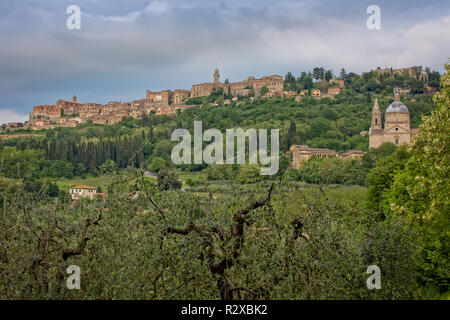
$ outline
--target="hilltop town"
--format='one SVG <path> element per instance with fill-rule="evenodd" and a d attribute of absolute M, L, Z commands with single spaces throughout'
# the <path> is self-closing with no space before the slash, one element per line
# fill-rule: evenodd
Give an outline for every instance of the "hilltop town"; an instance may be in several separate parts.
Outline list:
<path fill-rule="evenodd" d="M 27 122 L 23 123 L 16 122 L 7 124 L 3 129 L 9 131 L 15 131 L 21 129 L 39 130 L 60 127 L 76 127 L 77 125 L 89 123 L 105 125 L 118 123 L 124 118 L 136 118 L 152 112 L 158 115 L 172 115 L 194 106 L 189 100 L 207 96 L 218 90 L 230 99 L 224 99 L 223 104 L 227 105 L 241 97 L 249 97 L 253 100 L 257 97 L 267 98 L 274 97 L 295 97 L 295 101 L 300 101 L 302 97 L 309 96 L 317 98 L 332 97 L 340 93 L 345 86 L 345 80 L 337 78 L 326 79 L 320 76 L 320 69 L 324 68 L 314 68 L 319 70 L 318 83 L 326 83 L 319 87 L 313 88 L 293 90 L 286 85 L 286 79 L 279 75 L 271 75 L 258 78 L 250 76 L 245 80 L 237 82 L 221 81 L 219 70 L 215 68 L 213 76 L 213 82 L 207 82 L 192 85 L 191 90 L 176 89 L 172 90 L 154 91 L 146 90 L 145 98 L 129 102 L 111 101 L 104 105 L 97 103 L 88 103 L 78 102 L 76 95 L 70 100 L 59 99 L 55 104 L 41 105 L 34 106 Z M 424 88 L 430 93 L 434 89 L 428 85 L 429 72 L 417 67 L 402 68 L 398 69 L 378 67 L 371 72 L 380 75 L 393 77 L 399 74 L 406 77 L 414 77 L 424 82 Z M 396 87 L 398 94 L 406 94 L 410 93 L 410 88 Z M 210 103 L 215 107 L 218 103 Z"/>
<path fill-rule="evenodd" d="M 273 95 L 280 94 L 283 90 L 283 77 L 278 75 L 267 76 L 257 79 L 250 77 L 246 80 L 238 82 L 221 82 L 220 77 L 219 70 L 216 69 L 213 76 L 214 81 L 200 84 L 193 84 L 191 91 L 178 89 L 172 90 L 165 90 L 156 92 L 147 90 L 145 98 L 129 102 L 122 102 L 112 101 L 104 105 L 97 103 L 84 103 L 77 101 L 76 95 L 70 100 L 59 99 L 54 105 L 38 105 L 33 107 L 33 112 L 30 113 L 28 122 L 24 124 L 20 123 L 12 123 L 8 124 L 8 129 L 30 129 L 35 130 L 48 129 L 58 127 L 75 127 L 80 124 L 88 123 L 99 124 L 115 124 L 125 117 L 131 117 L 136 118 L 144 114 L 148 114 L 154 111 L 157 115 L 168 114 L 175 114 L 178 110 L 182 111 L 192 106 L 184 103 L 189 98 L 195 98 L 209 95 L 212 91 L 220 89 L 225 93 L 234 97 L 247 95 L 250 90 L 253 90 L 258 96 L 262 88 L 266 87 L 268 95 Z M 226 104 L 231 101 L 225 101 Z"/>

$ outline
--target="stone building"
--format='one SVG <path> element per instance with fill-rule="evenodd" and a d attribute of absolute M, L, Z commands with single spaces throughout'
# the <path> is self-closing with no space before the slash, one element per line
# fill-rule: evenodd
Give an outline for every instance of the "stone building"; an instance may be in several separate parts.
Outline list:
<path fill-rule="evenodd" d="M 77 100 L 76 96 L 74 96 L 71 101 L 63 100 L 61 99 L 57 101 L 55 105 L 56 109 L 61 110 L 63 110 L 64 114 L 69 115 L 67 114 L 79 113 L 81 108 L 84 104 L 83 103 L 77 102 Z"/>
<path fill-rule="evenodd" d="M 72 200 L 78 200 L 82 198 L 88 198 L 92 200 L 95 199 L 97 192 L 96 193 L 96 188 L 84 185 L 77 185 L 79 186 L 74 186 L 69 189 L 69 193 L 71 197 Z"/>
<path fill-rule="evenodd" d="M 341 90 L 342 89 L 338 86 L 332 86 L 334 87 L 329 87 L 328 90 L 328 95 L 335 95 L 340 94 Z"/>
<path fill-rule="evenodd" d="M 190 90 L 175 89 L 173 92 L 171 99 L 171 103 L 176 105 L 180 105 L 183 104 L 185 99 L 189 98 L 190 94 Z"/>
<path fill-rule="evenodd" d="M 302 165 L 313 157 L 338 157 L 338 153 L 335 150 L 319 148 L 311 148 L 306 145 L 293 145 L 289 150 L 293 153 L 292 160 L 292 169 L 299 169 Z"/>
<path fill-rule="evenodd" d="M 341 158 L 347 160 L 357 159 L 361 159 L 366 152 L 359 150 L 350 150 L 346 152 L 341 155 L 336 151 L 331 149 L 317 148 L 311 148 L 306 145 L 294 145 L 290 147 L 289 152 L 292 152 L 292 168 L 297 170 L 300 169 L 303 164 L 309 160 L 314 157 L 336 157 Z"/>
<path fill-rule="evenodd" d="M 311 96 L 316 97 L 321 97 L 321 91 L 318 89 L 313 89 L 311 93 Z"/>
<path fill-rule="evenodd" d="M 339 156 L 342 158 L 351 160 L 352 159 L 361 159 L 366 152 L 365 152 L 361 150 L 356 150 L 352 149 L 347 151 L 341 155 Z"/>
<path fill-rule="evenodd" d="M 283 80 L 282 76 L 276 75 L 272 75 L 263 77 L 259 79 L 250 76 L 246 80 L 238 82 L 226 82 L 224 83 L 220 82 L 220 74 L 218 69 L 215 69 L 213 77 L 215 82 L 207 82 L 200 84 L 194 84 L 191 89 L 191 97 L 198 97 L 210 95 L 212 91 L 222 88 L 224 93 L 233 95 L 234 96 L 244 95 L 248 94 L 250 89 L 252 89 L 258 94 L 261 88 L 265 86 L 271 91 L 283 91 Z"/>
<path fill-rule="evenodd" d="M 190 94 L 190 90 L 175 89 L 174 91 L 168 90 L 161 91 L 157 92 L 152 92 L 148 90 L 146 92 L 146 99 L 143 101 L 148 104 L 157 104 L 166 105 L 173 104 L 178 105 L 183 104 L 185 99 L 189 98 Z"/>
<path fill-rule="evenodd" d="M 332 84 L 336 86 L 337 85 L 340 89 L 344 88 L 345 84 L 344 80 L 340 79 L 330 79 L 330 84 Z"/>
<path fill-rule="evenodd" d="M 158 92 L 152 92 L 148 90 L 146 92 L 146 98 L 149 103 L 156 103 L 165 104 L 169 104 L 170 100 L 170 94 L 171 94 L 170 90 L 166 90 Z"/>
<path fill-rule="evenodd" d="M 376 73 L 381 74 L 386 74 L 392 77 L 396 74 L 401 74 L 401 75 L 410 77 L 417 78 L 420 80 L 424 81 L 425 85 L 427 83 L 429 78 L 428 74 L 424 69 L 423 71 L 421 66 L 417 66 L 415 67 L 410 67 L 394 69 L 392 68 L 383 68 L 377 67 L 375 70 Z"/>
<path fill-rule="evenodd" d="M 394 102 L 390 104 L 386 111 L 385 116 L 384 129 L 383 127 L 380 109 L 377 98 L 375 101 L 372 113 L 372 119 L 371 126 L 369 130 L 369 148 L 377 148 L 387 141 L 397 145 L 410 144 L 413 140 L 413 136 L 419 131 L 416 129 L 410 129 L 410 116 L 408 108 L 400 100 L 400 95 L 396 93 Z"/>
<path fill-rule="evenodd" d="M 383 68 L 377 67 L 375 70 L 376 73 L 383 74 L 387 74 L 390 76 L 394 76 L 394 74 L 401 74 L 405 76 L 415 77 L 416 75 L 416 69 L 412 67 L 400 68 L 396 69 L 390 68 Z"/>
<path fill-rule="evenodd" d="M 179 89 L 158 91 L 154 92 L 147 90 L 145 98 L 129 102 L 112 101 L 105 105 L 94 103 L 83 103 L 77 102 L 76 96 L 72 97 L 72 101 L 60 99 L 53 105 L 40 105 L 33 107 L 33 112 L 30 113 L 27 128 L 36 129 L 47 129 L 57 127 L 72 127 L 82 123 L 109 124 L 115 124 L 125 117 L 132 117 L 136 118 L 145 113 L 149 113 L 153 110 L 158 114 L 172 115 L 189 107 L 185 105 L 185 100 L 191 96 L 196 97 L 209 95 L 213 90 L 222 88 L 225 93 L 230 93 L 235 96 L 242 95 L 246 95 L 252 90 L 259 95 L 259 90 L 265 86 L 271 91 L 282 92 L 283 86 L 283 80 L 281 76 L 276 75 L 268 76 L 257 79 L 250 77 L 244 81 L 232 83 L 225 81 L 225 83 L 220 82 L 220 71 L 216 69 L 213 76 L 213 82 L 193 85 L 191 91 Z"/>

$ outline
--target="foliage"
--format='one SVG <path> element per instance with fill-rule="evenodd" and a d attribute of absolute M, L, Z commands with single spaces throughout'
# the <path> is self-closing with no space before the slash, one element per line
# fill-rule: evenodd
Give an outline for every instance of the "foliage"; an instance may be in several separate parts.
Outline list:
<path fill-rule="evenodd" d="M 148 167 L 150 171 L 154 172 L 158 172 L 161 170 L 166 168 L 167 166 L 166 160 L 162 158 L 158 157 L 154 158 L 153 158 L 149 166 Z"/>
<path fill-rule="evenodd" d="M 238 175 L 237 173 L 236 181 L 242 184 L 248 184 L 257 182 L 260 178 L 260 169 L 258 165 L 253 164 L 249 164 L 247 165 L 241 165 L 239 168 Z"/>
<path fill-rule="evenodd" d="M 395 172 L 392 183 L 384 199 L 385 210 L 393 217 L 400 218 L 421 231 L 424 248 L 423 253 L 422 274 L 424 283 L 438 286 L 442 293 L 448 290 L 450 274 L 450 263 L 448 259 L 450 250 L 450 218 L 449 214 L 450 210 L 448 195 L 450 189 L 449 178 L 450 159 L 448 153 L 448 147 L 450 143 L 450 65 L 446 65 L 447 74 L 441 77 L 441 91 L 435 94 L 434 99 L 437 108 L 430 115 L 423 118 L 416 140 L 411 149 L 411 156 L 403 168 Z"/>
<path fill-rule="evenodd" d="M 332 184 L 355 185 L 365 185 L 365 178 L 368 171 L 358 159 L 352 160 L 341 159 L 334 157 L 326 158 L 328 157 L 320 158 L 314 157 L 302 165 L 299 170 L 291 170 L 290 175 L 292 179 L 314 184 Z"/>
<path fill-rule="evenodd" d="M 209 166 L 207 166 L 209 167 L 205 170 L 207 175 L 207 180 L 228 180 L 233 178 L 234 177 L 234 173 L 231 165 L 223 164 L 214 164 Z"/>
<path fill-rule="evenodd" d="M 26 178 L 31 179 L 36 178 L 39 174 L 40 170 L 43 168 L 45 161 L 43 152 L 36 150 L 19 150 L 15 147 L 5 147 L 0 152 L 0 175 L 5 177 L 16 178 Z"/>
<path fill-rule="evenodd" d="M 371 163 L 377 159 L 376 165 L 367 176 L 368 193 L 367 202 L 368 208 L 380 215 L 380 217 L 384 218 L 384 213 L 382 205 L 382 199 L 392 184 L 394 174 L 399 170 L 403 169 L 410 155 L 407 149 L 407 146 L 403 146 L 397 149 L 394 144 L 383 144 L 380 148 L 371 150 L 370 154 L 368 153 L 365 159 L 366 163 Z M 392 155 L 387 155 L 390 154 L 385 152 L 389 152 L 392 147 L 394 151 Z"/>
<path fill-rule="evenodd" d="M 178 175 L 176 171 L 175 170 L 163 169 L 158 172 L 157 179 L 159 189 L 163 191 L 165 190 L 176 189 L 180 189 L 182 186 L 182 182 L 178 180 Z"/>
<path fill-rule="evenodd" d="M 260 95 L 262 95 L 262 96 L 269 92 L 269 89 L 265 86 L 263 86 L 260 90 Z"/>
<path fill-rule="evenodd" d="M 113 160 L 109 159 L 108 159 L 99 167 L 99 171 L 103 174 L 105 175 L 109 175 L 113 174 L 118 170 L 118 166 L 117 165 Z"/>
<path fill-rule="evenodd" d="M 222 197 L 206 197 L 186 192 L 168 191 L 161 192 L 150 185 L 139 185 L 139 197 L 129 196 L 122 188 L 128 177 L 118 176 L 109 189 L 111 193 L 106 201 L 82 201 L 71 203 L 47 202 L 40 192 L 31 196 L 20 191 L 12 193 L 0 215 L 0 299 L 275 299 L 415 299 L 415 271 L 409 267 L 414 261 L 415 237 L 400 227 L 368 222 L 364 212 L 360 210 L 364 197 L 359 189 L 335 190 L 303 189 L 284 184 L 265 189 L 254 186 L 249 190 L 232 188 Z M 367 266 L 375 263 L 380 265 L 383 271 L 382 290 L 366 289 Z M 68 290 L 66 286 L 67 275 L 65 271 L 70 264 L 81 267 L 81 290 Z"/>

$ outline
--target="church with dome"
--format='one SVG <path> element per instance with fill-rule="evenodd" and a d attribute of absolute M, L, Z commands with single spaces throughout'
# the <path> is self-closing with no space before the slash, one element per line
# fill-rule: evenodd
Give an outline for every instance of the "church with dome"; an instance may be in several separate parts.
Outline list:
<path fill-rule="evenodd" d="M 395 101 L 390 104 L 386 111 L 385 115 L 384 128 L 383 127 L 380 109 L 377 98 L 375 101 L 372 113 L 372 119 L 371 126 L 369 130 L 369 148 L 377 148 L 386 142 L 389 142 L 397 145 L 410 144 L 413 140 L 414 135 L 418 132 L 418 129 L 410 129 L 410 116 L 409 111 L 405 104 L 401 102 L 399 94 L 395 94 Z"/>

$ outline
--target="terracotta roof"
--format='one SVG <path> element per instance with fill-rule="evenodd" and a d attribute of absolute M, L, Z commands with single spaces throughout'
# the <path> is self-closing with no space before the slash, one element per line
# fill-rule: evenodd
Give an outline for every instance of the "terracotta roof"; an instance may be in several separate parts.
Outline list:
<path fill-rule="evenodd" d="M 96 188 L 84 185 L 77 185 L 79 186 L 74 186 L 69 189 L 85 189 L 96 190 Z"/>

